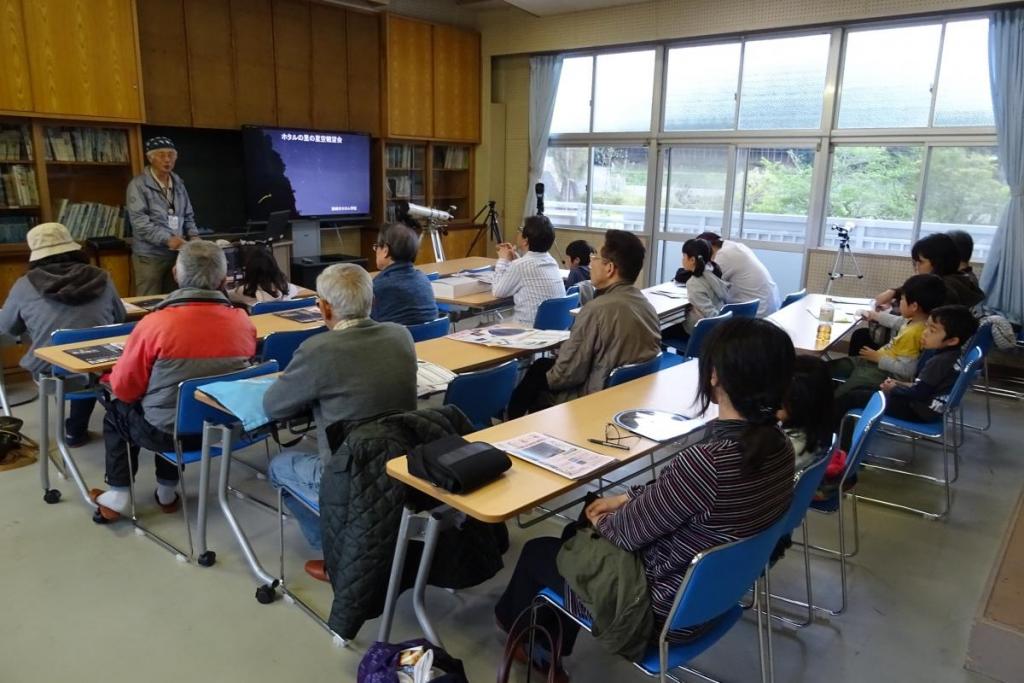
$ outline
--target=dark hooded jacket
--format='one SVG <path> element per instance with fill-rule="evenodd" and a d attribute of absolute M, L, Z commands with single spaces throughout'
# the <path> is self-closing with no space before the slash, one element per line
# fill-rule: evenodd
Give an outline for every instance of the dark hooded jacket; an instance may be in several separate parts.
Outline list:
<path fill-rule="evenodd" d="M 32 355 L 36 348 L 49 345 L 52 332 L 59 329 L 77 329 L 124 322 L 125 308 L 107 272 L 86 263 L 65 261 L 36 266 L 15 282 L 0 312 L 0 332 L 19 339 L 26 334 L 30 345 L 19 364 L 35 376 L 49 370 L 49 365 Z"/>

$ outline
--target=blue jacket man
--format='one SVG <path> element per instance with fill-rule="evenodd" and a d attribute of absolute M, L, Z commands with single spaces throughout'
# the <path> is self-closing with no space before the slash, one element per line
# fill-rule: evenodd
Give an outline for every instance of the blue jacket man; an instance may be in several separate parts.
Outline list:
<path fill-rule="evenodd" d="M 428 322 L 438 317 L 438 310 L 428 276 L 415 268 L 412 263 L 419 249 L 419 238 L 413 229 L 403 224 L 389 224 L 381 229 L 374 247 L 377 268 L 381 269 L 374 279 L 371 318 L 379 322 L 392 322 L 404 325 L 413 325 Z"/>

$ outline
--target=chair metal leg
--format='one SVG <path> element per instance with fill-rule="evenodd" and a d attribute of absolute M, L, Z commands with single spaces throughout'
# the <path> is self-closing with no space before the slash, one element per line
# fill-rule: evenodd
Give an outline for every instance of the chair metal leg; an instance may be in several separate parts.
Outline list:
<path fill-rule="evenodd" d="M 0 407 L 2 407 L 3 415 L 7 416 L 11 416 L 12 414 L 6 393 L 5 379 L 3 375 L 2 369 L 0 369 Z"/>
<path fill-rule="evenodd" d="M 178 482 L 178 488 L 180 492 L 181 500 L 181 508 L 186 529 L 189 547 L 189 553 L 188 558 L 190 562 L 195 562 L 195 548 L 192 536 L 191 521 L 188 512 L 187 493 L 185 485 L 183 457 L 180 451 L 180 446 L 176 444 L 176 463 L 179 475 Z"/>
<path fill-rule="evenodd" d="M 812 591 L 812 581 L 810 567 L 810 559 L 807 522 L 805 518 L 802 524 L 803 546 L 802 551 L 805 576 L 805 585 L 806 601 L 802 601 L 775 594 L 768 594 L 768 600 L 775 600 L 785 604 L 806 608 L 806 618 L 802 621 L 775 614 L 770 615 L 774 619 L 798 629 L 806 627 L 814 622 L 814 609 Z"/>
<path fill-rule="evenodd" d="M 772 623 L 770 578 L 770 571 L 766 563 L 764 575 L 765 613 L 767 618 L 765 623 L 767 646 L 767 654 L 768 682 L 774 683 L 774 658 L 772 632 Z"/>
<path fill-rule="evenodd" d="M 389 642 L 391 628 L 397 603 L 397 599 L 401 588 L 401 580 L 408 548 L 410 520 L 415 514 L 407 507 L 403 507 L 399 530 L 397 537 L 395 553 L 393 559 L 385 603 L 384 611 L 382 615 L 378 633 L 378 641 Z"/>
<path fill-rule="evenodd" d="M 963 427 L 976 431 L 989 431 L 992 422 L 991 413 L 991 398 L 993 391 L 990 384 L 989 368 L 987 355 L 983 360 L 982 375 L 982 381 L 983 387 L 980 391 L 984 394 L 986 421 L 984 426 L 963 423 Z"/>

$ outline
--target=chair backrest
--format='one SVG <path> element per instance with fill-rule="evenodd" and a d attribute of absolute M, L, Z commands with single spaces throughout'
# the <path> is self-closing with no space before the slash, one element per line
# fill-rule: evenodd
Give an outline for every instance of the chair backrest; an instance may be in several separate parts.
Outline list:
<path fill-rule="evenodd" d="M 946 398 L 946 411 L 958 408 L 980 369 L 984 355 L 983 349 L 975 345 L 961 360 L 961 369 L 956 381 Z"/>
<path fill-rule="evenodd" d="M 220 381 L 235 381 L 275 373 L 279 369 L 276 361 L 269 361 L 237 371 L 220 375 L 189 379 L 179 383 L 178 392 L 177 409 L 174 430 L 175 440 L 186 435 L 202 434 L 204 421 L 220 424 L 229 424 L 239 421 L 234 416 L 200 402 L 195 397 L 195 390 L 207 383 Z"/>
<path fill-rule="evenodd" d="M 764 569 L 787 521 L 786 515 L 782 515 L 776 522 L 766 529 L 752 536 L 706 550 L 694 557 L 679 590 L 666 623 L 666 629 L 674 630 L 699 625 L 717 617 L 735 606 L 760 576 Z"/>
<path fill-rule="evenodd" d="M 53 331 L 50 336 L 50 344 L 54 346 L 59 345 L 103 339 L 127 335 L 134 329 L 136 322 L 131 322 L 76 329 L 61 329 Z M 65 376 L 71 374 L 56 366 L 51 366 L 53 375 L 58 376 Z"/>
<path fill-rule="evenodd" d="M 282 371 L 287 367 L 299 346 L 308 338 L 327 331 L 326 327 L 323 326 L 308 330 L 286 331 L 274 332 L 267 336 L 263 343 L 261 357 L 264 362 L 274 360 Z"/>
<path fill-rule="evenodd" d="M 981 324 L 973 337 L 964 348 L 964 356 L 966 357 L 967 353 L 975 347 L 980 348 L 983 356 L 987 356 L 994 344 L 993 330 L 991 322 L 986 322 Z"/>
<path fill-rule="evenodd" d="M 609 388 L 647 375 L 656 372 L 660 369 L 663 353 L 659 351 L 657 355 L 649 360 L 620 366 L 613 369 L 606 380 L 605 384 L 605 388 Z"/>
<path fill-rule="evenodd" d="M 569 295 L 575 294 L 579 294 L 580 288 L 579 283 L 572 285 L 566 289 L 566 294 Z"/>
<path fill-rule="evenodd" d="M 427 275 L 429 281 L 435 281 L 439 279 L 440 279 L 440 273 L 436 271 L 429 273 Z"/>
<path fill-rule="evenodd" d="M 274 313 L 289 310 L 309 307 L 315 304 L 315 299 L 311 297 L 304 298 L 278 301 L 271 301 L 258 303 L 251 305 L 251 315 L 256 315 L 270 313 Z"/>
<path fill-rule="evenodd" d="M 807 294 L 806 287 L 797 291 L 787 294 L 782 301 L 781 307 L 783 308 L 804 298 Z"/>
<path fill-rule="evenodd" d="M 449 385 L 443 403 L 457 406 L 478 429 L 489 427 L 491 418 L 499 414 L 507 405 L 515 387 L 518 374 L 518 363 L 513 360 L 489 369 L 461 374 L 456 376 Z"/>
<path fill-rule="evenodd" d="M 541 303 L 537 311 L 534 324 L 534 329 L 545 330 L 567 330 L 571 327 L 573 320 L 571 311 L 579 306 L 579 294 L 575 293 L 561 297 L 549 299 Z"/>
<path fill-rule="evenodd" d="M 842 478 L 845 482 L 846 477 L 857 468 L 868 453 L 868 443 L 880 425 L 887 403 L 885 394 L 880 391 L 874 394 L 862 411 L 854 429 Z"/>
<path fill-rule="evenodd" d="M 414 342 L 418 342 L 443 337 L 449 333 L 451 325 L 450 319 L 446 316 L 442 316 L 434 320 L 424 323 L 406 326 L 412 336 Z"/>
<path fill-rule="evenodd" d="M 733 312 L 725 312 L 717 316 L 705 318 L 698 321 L 695 326 L 688 342 L 685 355 L 690 358 L 695 358 L 699 356 L 700 350 L 704 339 L 711 331 L 715 326 L 734 316 Z"/>
<path fill-rule="evenodd" d="M 807 512 L 816 491 L 821 484 L 835 446 L 835 440 L 831 446 L 822 450 L 815 461 L 808 465 L 796 474 L 793 499 L 786 517 L 787 521 L 783 528 L 783 533 L 791 532 L 801 524 Z"/>
<path fill-rule="evenodd" d="M 731 312 L 736 317 L 752 318 L 756 317 L 759 304 L 759 300 L 749 300 L 751 301 L 731 303 L 726 305 L 721 309 L 721 313 Z"/>

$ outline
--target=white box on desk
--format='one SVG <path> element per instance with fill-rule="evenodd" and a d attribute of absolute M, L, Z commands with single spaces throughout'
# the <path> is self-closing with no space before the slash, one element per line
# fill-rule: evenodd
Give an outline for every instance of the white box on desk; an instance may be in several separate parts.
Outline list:
<path fill-rule="evenodd" d="M 431 285 L 435 296 L 446 298 L 456 298 L 490 291 L 490 285 L 475 278 L 460 276 L 451 276 L 432 281 Z"/>

